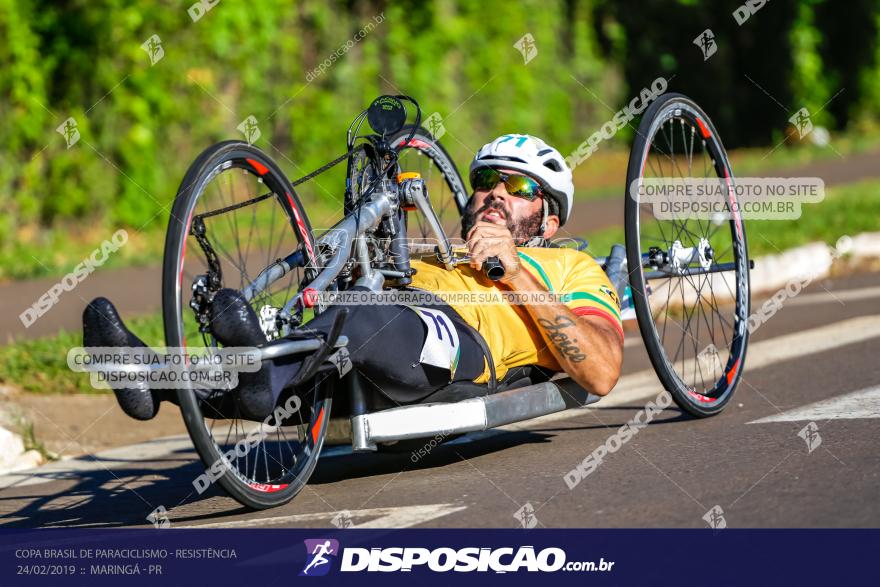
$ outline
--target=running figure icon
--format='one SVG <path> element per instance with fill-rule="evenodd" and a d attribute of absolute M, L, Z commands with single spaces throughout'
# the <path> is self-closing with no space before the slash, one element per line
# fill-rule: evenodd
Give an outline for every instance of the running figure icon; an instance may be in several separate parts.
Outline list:
<path fill-rule="evenodd" d="M 322 542 L 316 541 L 313 548 L 309 554 L 313 557 L 303 570 L 301 575 L 308 575 L 310 570 L 330 562 L 326 555 L 336 555 L 337 551 L 332 542 L 337 542 L 328 539 Z M 327 569 L 321 569 L 321 574 L 325 574 Z"/>

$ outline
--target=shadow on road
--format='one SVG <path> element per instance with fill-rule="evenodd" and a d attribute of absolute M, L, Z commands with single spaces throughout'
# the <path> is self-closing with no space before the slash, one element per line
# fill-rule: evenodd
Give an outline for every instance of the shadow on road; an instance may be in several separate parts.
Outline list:
<path fill-rule="evenodd" d="M 161 505 L 167 512 L 183 504 L 209 500 L 218 501 L 203 515 L 184 516 L 174 515 L 174 523 L 208 519 L 213 517 L 245 513 L 246 509 L 224 495 L 221 488 L 213 486 L 199 496 L 190 482 L 205 470 L 191 450 L 180 450 L 161 459 L 152 459 L 143 463 L 114 459 L 106 465 L 83 471 L 41 475 L 47 481 L 36 484 L 23 483 L 5 488 L 0 493 L 0 527 L 12 528 L 59 527 L 109 527 L 151 525 L 148 516 Z M 101 463 L 102 459 L 93 457 L 91 461 Z M 222 503 L 222 512 L 217 511 Z"/>
<path fill-rule="evenodd" d="M 492 454 L 523 444 L 542 444 L 550 442 L 553 435 L 535 433 L 530 431 L 495 431 L 490 435 L 477 437 L 469 442 L 467 438 L 451 444 L 439 444 L 432 438 L 414 440 L 412 450 L 403 450 L 399 452 L 385 452 L 369 454 L 347 454 L 320 460 L 309 484 L 319 484 L 332 483 L 344 480 L 410 471 L 439 468 L 469 459 Z"/>
<path fill-rule="evenodd" d="M 39 475 L 40 483 L 23 476 L 21 483 L 0 490 L 0 528 L 82 527 L 101 528 L 150 525 L 149 515 L 162 506 L 176 525 L 199 521 L 222 520 L 230 516 L 244 514 L 251 511 L 232 500 L 216 483 L 199 496 L 190 482 L 205 471 L 192 449 L 176 450 L 161 458 L 146 459 L 142 462 L 133 459 L 88 457 L 83 460 L 91 465 L 84 470 L 48 472 Z M 550 442 L 554 435 L 523 431 L 499 431 L 471 441 L 441 444 L 426 438 L 410 451 L 394 453 L 358 454 L 350 453 L 322 458 L 309 482 L 313 486 L 360 478 L 442 467 L 501 451 L 518 445 Z"/>

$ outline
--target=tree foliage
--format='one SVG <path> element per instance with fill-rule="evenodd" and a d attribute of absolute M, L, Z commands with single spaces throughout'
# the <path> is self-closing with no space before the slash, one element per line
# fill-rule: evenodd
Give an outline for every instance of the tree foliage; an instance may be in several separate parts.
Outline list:
<path fill-rule="evenodd" d="M 446 129 L 445 143 L 461 166 L 483 142 L 503 132 L 527 132 L 544 137 L 567 155 L 659 74 L 673 78 L 669 88 L 691 94 L 711 112 L 728 144 L 769 143 L 800 104 L 817 109 L 843 86 L 846 90 L 826 107 L 827 124 L 843 129 L 852 118 L 875 113 L 880 86 L 877 64 L 877 0 L 847 2 L 846 16 L 828 0 L 773 0 L 740 27 L 730 14 L 739 3 L 657 0 L 539 0 L 512 3 L 453 0 L 297 0 L 203 0 L 194 21 L 187 2 L 132 3 L 122 0 L 0 0 L 0 254 L 8 256 L 24 243 L 40 243 L 53 228 L 84 232 L 123 225 L 138 230 L 161 230 L 184 170 L 203 148 L 218 140 L 243 137 L 236 127 L 252 114 L 263 136 L 255 143 L 280 162 L 291 177 L 297 178 L 343 152 L 347 123 L 379 93 L 406 93 L 419 99 L 426 116 L 438 112 Z M 322 199 L 334 207 L 340 196 L 339 170 L 304 189 L 306 199 Z M 707 27 L 717 33 L 718 53 L 706 62 L 692 40 Z M 69 147 L 56 128 L 72 116 L 81 139 Z M 538 53 L 528 63 L 514 45 L 527 33 L 533 36 Z M 142 45 L 157 34 L 165 55 L 153 65 Z"/>

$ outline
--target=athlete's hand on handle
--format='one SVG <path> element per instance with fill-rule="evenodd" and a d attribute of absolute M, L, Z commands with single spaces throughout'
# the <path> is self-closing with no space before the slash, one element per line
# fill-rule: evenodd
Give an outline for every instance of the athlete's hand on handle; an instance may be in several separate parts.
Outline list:
<path fill-rule="evenodd" d="M 507 227 L 487 222 L 478 221 L 466 236 L 470 259 L 470 266 L 478 271 L 483 270 L 485 261 L 491 257 L 495 257 L 503 268 L 504 274 L 498 281 L 508 283 L 520 273 L 521 269 L 513 237 Z"/>

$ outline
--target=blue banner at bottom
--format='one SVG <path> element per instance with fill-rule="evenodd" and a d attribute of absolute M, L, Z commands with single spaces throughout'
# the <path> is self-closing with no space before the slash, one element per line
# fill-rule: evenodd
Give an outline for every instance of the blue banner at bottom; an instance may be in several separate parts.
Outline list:
<path fill-rule="evenodd" d="M 541 581 L 563 584 L 629 585 L 648 580 L 653 585 L 817 585 L 821 584 L 878 585 L 877 557 L 880 552 L 880 530 L 566 530 L 542 529 L 520 530 L 447 529 L 373 530 L 270 529 L 210 530 L 143 529 L 91 530 L 48 529 L 44 530 L 0 530 L 0 585 L 171 585 L 240 584 L 253 585 L 374 583 L 412 585 L 413 578 L 422 584 L 514 584 Z"/>

